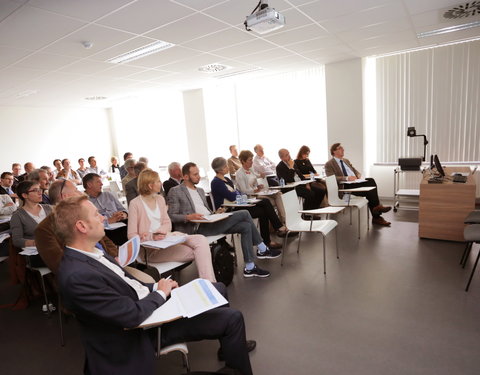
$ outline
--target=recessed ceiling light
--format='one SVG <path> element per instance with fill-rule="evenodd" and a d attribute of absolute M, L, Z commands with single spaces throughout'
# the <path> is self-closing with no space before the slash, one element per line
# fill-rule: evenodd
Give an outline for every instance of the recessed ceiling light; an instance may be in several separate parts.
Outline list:
<path fill-rule="evenodd" d="M 107 62 L 119 64 L 128 62 L 142 58 L 147 56 L 175 46 L 175 44 L 163 41 L 159 41 L 136 49 L 115 57 L 107 60 Z"/>
<path fill-rule="evenodd" d="M 199 71 L 205 73 L 216 73 L 227 69 L 231 69 L 231 67 L 226 65 L 215 63 L 211 64 L 209 64 L 202 66 L 198 68 Z"/>
<path fill-rule="evenodd" d="M 95 101 L 104 100 L 108 98 L 104 96 L 103 96 L 92 96 L 88 97 L 85 97 L 85 100 Z"/>
<path fill-rule="evenodd" d="M 425 32 L 418 33 L 417 36 L 419 38 L 429 37 L 430 36 L 439 35 L 452 32 L 464 30 L 480 26 L 480 21 L 474 21 L 476 22 L 467 23 L 465 24 L 452 26 Z"/>

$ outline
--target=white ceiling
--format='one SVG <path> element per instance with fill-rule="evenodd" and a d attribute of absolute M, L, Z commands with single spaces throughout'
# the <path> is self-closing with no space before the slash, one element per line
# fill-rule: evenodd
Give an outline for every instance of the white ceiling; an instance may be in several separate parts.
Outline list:
<path fill-rule="evenodd" d="M 0 0 L 0 106 L 87 106 L 93 104 L 83 98 L 90 96 L 107 96 L 108 100 L 94 104 L 109 107 L 113 100 L 147 91 L 172 88 L 185 89 L 199 87 L 210 82 L 218 82 L 219 76 L 246 71 L 254 71 L 241 76 L 251 76 L 303 69 L 337 61 L 450 42 L 480 36 L 480 27 L 417 40 L 416 33 L 477 20 L 472 18 L 458 21 L 442 21 L 440 10 L 459 4 L 459 0 L 269 0 L 269 5 L 285 15 L 287 24 L 283 29 L 262 36 L 244 30 L 244 19 L 257 5 L 257 0 Z M 176 43 L 175 47 L 123 65 L 107 63 L 108 59 L 150 43 L 160 40 Z M 198 67 L 210 63 L 222 63 L 232 68 L 213 75 L 199 72 Z M 83 47 L 84 40 L 94 44 L 89 50 Z"/>

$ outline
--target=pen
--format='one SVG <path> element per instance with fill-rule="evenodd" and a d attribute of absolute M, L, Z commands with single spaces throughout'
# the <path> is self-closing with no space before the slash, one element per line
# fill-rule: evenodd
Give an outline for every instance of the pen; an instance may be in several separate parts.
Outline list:
<path fill-rule="evenodd" d="M 170 274 L 167 278 L 166 276 L 166 280 L 171 279 L 171 275 Z"/>

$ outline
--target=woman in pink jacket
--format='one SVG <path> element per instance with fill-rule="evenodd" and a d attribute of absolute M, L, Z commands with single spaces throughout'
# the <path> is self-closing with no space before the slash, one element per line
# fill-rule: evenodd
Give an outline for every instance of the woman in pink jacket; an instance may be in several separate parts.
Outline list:
<path fill-rule="evenodd" d="M 131 201 L 129 207 L 128 234 L 129 239 L 139 234 L 141 241 L 154 240 L 161 240 L 171 233 L 172 226 L 167 211 L 167 207 L 164 198 L 159 193 L 162 185 L 158 173 L 150 169 L 145 169 L 140 174 L 138 178 L 138 190 L 140 195 Z M 202 235 L 186 235 L 188 239 L 184 242 L 165 249 L 148 249 L 148 260 L 152 262 L 184 261 L 190 261 L 195 260 L 200 277 L 214 282 L 216 281 L 211 260 L 211 254 L 209 245 L 206 238 Z M 181 234 L 178 231 L 173 233 Z M 143 251 L 140 255 L 143 257 Z"/>

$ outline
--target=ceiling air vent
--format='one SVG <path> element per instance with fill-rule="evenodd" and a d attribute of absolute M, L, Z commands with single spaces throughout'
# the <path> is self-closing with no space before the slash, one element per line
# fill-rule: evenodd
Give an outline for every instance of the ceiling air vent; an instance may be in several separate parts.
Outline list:
<path fill-rule="evenodd" d="M 463 19 L 474 16 L 480 16 L 480 1 L 471 1 L 463 4 L 457 5 L 449 9 L 443 10 L 443 18 L 450 20 L 459 19 Z"/>

